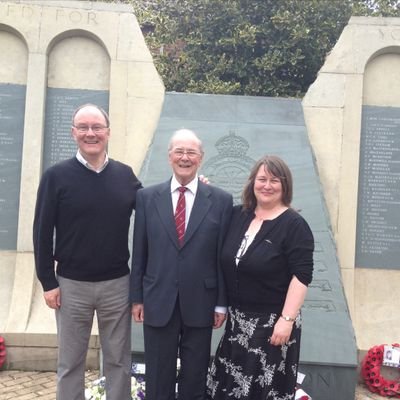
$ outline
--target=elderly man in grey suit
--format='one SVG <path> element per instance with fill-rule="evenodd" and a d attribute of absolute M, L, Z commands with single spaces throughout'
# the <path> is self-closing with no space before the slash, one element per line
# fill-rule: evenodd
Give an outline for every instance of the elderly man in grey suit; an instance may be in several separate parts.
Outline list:
<path fill-rule="evenodd" d="M 225 320 L 226 300 L 223 280 L 219 264 L 219 255 L 232 209 L 232 196 L 222 190 L 200 182 L 197 175 L 203 156 L 202 143 L 194 132 L 185 129 L 175 132 L 170 141 L 168 152 L 173 175 L 169 181 L 138 191 L 136 205 L 131 283 L 132 314 L 135 321 L 144 323 L 144 336 L 146 371 L 146 400 L 175 400 L 176 364 L 178 353 L 181 361 L 181 369 L 178 379 L 178 400 L 203 400 L 205 393 L 205 386 L 210 354 L 212 328 L 219 328 Z"/>

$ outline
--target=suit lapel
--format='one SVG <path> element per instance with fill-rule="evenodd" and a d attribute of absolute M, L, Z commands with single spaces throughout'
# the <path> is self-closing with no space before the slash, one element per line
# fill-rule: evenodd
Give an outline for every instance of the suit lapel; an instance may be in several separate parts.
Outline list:
<path fill-rule="evenodd" d="M 170 180 L 164 183 L 160 189 L 156 194 L 155 201 L 155 205 L 160 218 L 171 240 L 177 248 L 180 248 L 177 235 L 175 224 L 175 219 L 174 219 L 172 202 Z"/>
<path fill-rule="evenodd" d="M 199 182 L 197 191 L 193 206 L 185 234 L 183 247 L 189 242 L 189 241 L 198 228 L 201 223 L 207 214 L 211 206 L 211 201 L 210 197 L 211 195 L 211 191 L 209 187 L 205 184 Z"/>

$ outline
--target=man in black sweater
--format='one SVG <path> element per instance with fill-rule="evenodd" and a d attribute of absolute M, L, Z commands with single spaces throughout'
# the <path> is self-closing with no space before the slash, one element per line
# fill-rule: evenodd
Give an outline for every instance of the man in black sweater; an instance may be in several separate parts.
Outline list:
<path fill-rule="evenodd" d="M 58 335 L 58 375 L 57 400 L 83 400 L 85 360 L 95 311 L 97 315 L 100 339 L 104 357 L 104 373 L 106 377 L 107 400 L 130 400 L 130 363 L 130 333 L 131 323 L 129 301 L 128 233 L 131 213 L 135 207 L 136 193 L 141 184 L 129 166 L 108 158 L 106 150 L 110 132 L 108 114 L 96 105 L 86 104 L 76 110 L 73 117 L 72 135 L 78 146 L 76 157 L 54 165 L 43 174 L 38 191 L 33 231 L 34 250 L 37 275 L 43 287 L 46 304 L 51 308 L 55 309 Z"/>

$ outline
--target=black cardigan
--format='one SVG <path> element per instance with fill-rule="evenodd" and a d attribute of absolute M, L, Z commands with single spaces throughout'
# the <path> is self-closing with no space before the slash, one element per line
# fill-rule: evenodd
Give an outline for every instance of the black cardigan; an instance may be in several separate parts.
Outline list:
<path fill-rule="evenodd" d="M 288 209 L 275 219 L 265 221 L 251 244 L 237 265 L 235 259 L 240 244 L 254 216 L 254 211 L 243 210 L 241 206 L 235 206 L 230 226 L 222 251 L 221 262 L 228 294 L 228 304 L 246 311 L 263 312 L 281 312 L 286 298 L 288 287 L 293 276 L 297 277 L 303 284 L 308 285 L 312 279 L 314 241 L 312 233 L 307 223 L 302 216 L 292 209 Z"/>

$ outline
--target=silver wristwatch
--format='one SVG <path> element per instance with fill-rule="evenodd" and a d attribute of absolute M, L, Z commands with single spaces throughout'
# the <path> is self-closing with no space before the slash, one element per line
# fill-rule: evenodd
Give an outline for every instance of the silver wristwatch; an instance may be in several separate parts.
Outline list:
<path fill-rule="evenodd" d="M 286 321 L 294 322 L 295 320 L 295 319 L 289 316 L 287 316 L 281 315 L 281 319 L 282 318 Z"/>

